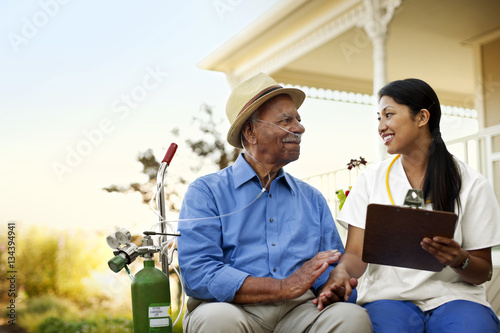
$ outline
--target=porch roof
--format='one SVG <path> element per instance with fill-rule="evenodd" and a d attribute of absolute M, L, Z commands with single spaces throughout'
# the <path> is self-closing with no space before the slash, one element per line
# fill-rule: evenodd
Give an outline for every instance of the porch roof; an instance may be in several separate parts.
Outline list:
<path fill-rule="evenodd" d="M 366 12 L 363 0 L 282 0 L 233 38 L 229 40 L 200 62 L 199 68 L 225 72 L 231 86 L 259 71 L 267 72 L 279 81 L 297 85 L 368 94 L 373 94 L 373 75 L 372 46 L 364 28 Z M 428 82 L 438 93 L 442 104 L 474 109 L 474 99 L 479 81 L 476 55 L 473 46 L 492 35 L 500 36 L 500 2 L 495 0 L 417 0 L 403 0 L 397 8 L 389 25 L 387 44 L 387 81 L 410 77 L 418 77 Z M 400 0 L 380 0 L 387 6 Z"/>

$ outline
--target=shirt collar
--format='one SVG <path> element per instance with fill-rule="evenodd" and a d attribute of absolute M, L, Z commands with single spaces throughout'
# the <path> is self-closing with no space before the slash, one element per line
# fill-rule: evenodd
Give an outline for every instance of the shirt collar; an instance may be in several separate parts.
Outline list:
<path fill-rule="evenodd" d="M 255 178 L 258 183 L 260 183 L 258 176 L 255 171 L 245 159 L 242 152 L 239 156 L 233 165 L 233 177 L 234 185 L 235 189 L 239 187 L 245 183 Z M 291 176 L 289 175 L 282 168 L 278 171 L 278 175 L 274 181 L 280 181 L 288 187 L 292 193 L 295 194 L 295 184 L 292 180 Z"/>

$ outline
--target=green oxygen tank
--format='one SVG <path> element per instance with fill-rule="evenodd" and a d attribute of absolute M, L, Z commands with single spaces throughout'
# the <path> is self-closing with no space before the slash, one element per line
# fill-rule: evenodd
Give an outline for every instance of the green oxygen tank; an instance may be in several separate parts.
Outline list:
<path fill-rule="evenodd" d="M 144 268 L 136 274 L 132 282 L 132 305 L 133 315 L 134 333 L 172 333 L 172 323 L 170 305 L 171 307 L 171 298 L 170 293 L 169 280 L 165 273 L 155 267 L 155 261 L 150 259 L 144 259 Z"/>

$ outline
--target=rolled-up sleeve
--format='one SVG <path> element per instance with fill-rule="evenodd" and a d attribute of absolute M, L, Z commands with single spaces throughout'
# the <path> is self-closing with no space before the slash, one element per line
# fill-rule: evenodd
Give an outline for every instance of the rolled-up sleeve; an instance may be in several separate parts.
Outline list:
<path fill-rule="evenodd" d="M 178 230 L 182 236 L 178 238 L 179 264 L 185 289 L 188 296 L 210 301 L 219 301 L 230 302 L 249 274 L 234 268 L 224 263 L 223 258 L 221 226 L 220 217 L 214 217 L 220 215 L 218 210 L 216 201 L 208 188 L 201 182 L 195 182 L 189 186 L 185 195 L 181 210 Z"/>

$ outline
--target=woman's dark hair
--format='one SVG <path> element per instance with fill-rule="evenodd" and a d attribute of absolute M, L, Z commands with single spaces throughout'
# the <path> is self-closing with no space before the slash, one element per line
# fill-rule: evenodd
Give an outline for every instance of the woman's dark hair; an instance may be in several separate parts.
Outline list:
<path fill-rule="evenodd" d="M 433 138 L 433 142 L 430 149 L 428 163 L 423 183 L 424 198 L 431 201 L 434 210 L 454 212 L 455 202 L 460 210 L 460 202 L 459 195 L 462 184 L 460 170 L 453 157 L 447 149 L 441 137 L 440 126 L 441 111 L 439 99 L 433 89 L 425 82 L 419 79 L 410 78 L 410 79 L 393 81 L 382 88 L 379 92 L 379 101 L 384 95 L 393 98 L 395 102 L 408 106 L 415 117 L 422 109 L 426 109 L 430 112 L 429 129 Z"/>

